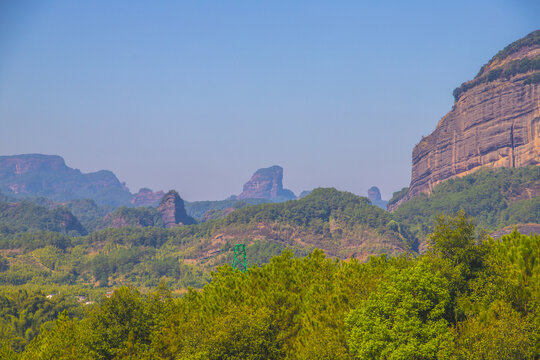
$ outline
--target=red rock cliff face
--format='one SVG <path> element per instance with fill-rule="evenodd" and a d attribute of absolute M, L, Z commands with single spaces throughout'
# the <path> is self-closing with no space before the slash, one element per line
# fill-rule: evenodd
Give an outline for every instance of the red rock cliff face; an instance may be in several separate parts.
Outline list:
<path fill-rule="evenodd" d="M 283 174 L 283 168 L 279 166 L 271 166 L 273 167 L 258 169 L 248 182 L 244 184 L 242 193 L 238 195 L 238 199 L 262 198 L 277 201 L 281 201 L 294 199 L 295 195 L 288 189 L 284 189 L 282 184 Z"/>
<path fill-rule="evenodd" d="M 184 205 L 184 202 L 176 191 L 171 190 L 164 196 L 157 210 L 161 213 L 164 225 L 167 228 L 178 226 L 194 224 L 196 223 L 194 219 L 187 215 Z"/>
<path fill-rule="evenodd" d="M 412 175 L 408 194 L 398 202 L 390 206 L 388 210 L 393 210 L 405 201 L 421 193 L 430 193 L 435 185 L 450 178 L 464 176 L 484 167 L 518 167 L 540 164 L 540 31 L 536 31 L 506 48 L 498 54 L 482 69 L 475 79 L 464 84 L 454 92 L 456 101 L 451 111 L 441 119 L 433 133 L 423 138 L 413 151 L 412 158 Z"/>

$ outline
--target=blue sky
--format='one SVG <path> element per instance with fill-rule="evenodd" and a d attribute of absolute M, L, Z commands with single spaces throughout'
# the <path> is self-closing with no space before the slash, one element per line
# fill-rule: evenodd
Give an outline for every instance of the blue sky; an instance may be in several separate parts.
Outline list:
<path fill-rule="evenodd" d="M 102 169 L 112 170 L 133 192 L 144 186 L 157 190 L 176 189 L 187 200 L 222 199 L 238 192 L 256 169 L 277 164 L 284 167 L 284 185 L 296 192 L 320 186 L 331 186 L 365 196 L 370 185 L 378 185 L 386 199 L 410 181 L 411 151 L 422 135 L 428 135 L 453 104 L 452 89 L 475 76 L 481 66 L 506 45 L 540 28 L 540 2 L 536 1 L 322 1 L 14 1 L 0 1 L 0 154 L 42 153 L 63 155 L 68 165 L 86 172 Z"/>

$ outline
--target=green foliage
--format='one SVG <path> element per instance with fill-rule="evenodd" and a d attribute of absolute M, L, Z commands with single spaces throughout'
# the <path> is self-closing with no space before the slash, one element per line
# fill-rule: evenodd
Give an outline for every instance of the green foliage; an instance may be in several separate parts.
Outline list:
<path fill-rule="evenodd" d="M 448 281 L 438 272 L 434 272 L 422 261 L 413 266 L 393 274 L 388 282 L 384 282 L 360 307 L 351 312 L 347 319 L 347 324 L 350 330 L 350 335 L 348 341 L 350 351 L 354 358 L 363 359 L 436 359 L 440 348 L 445 347 L 452 339 L 448 324 L 444 317 L 451 300 L 448 288 Z"/>
<path fill-rule="evenodd" d="M 524 82 L 525 85 L 534 84 L 532 85 L 540 84 L 540 72 L 535 72 L 527 77 Z"/>
<path fill-rule="evenodd" d="M 153 325 L 153 319 L 149 311 L 149 305 L 140 294 L 138 291 L 130 288 L 121 288 L 113 293 L 111 297 L 106 299 L 101 307 L 90 313 L 89 317 L 85 320 L 83 324 L 88 331 L 89 340 L 87 344 L 88 350 L 94 359 L 111 359 L 123 352 L 124 353 L 129 343 L 136 344 L 134 351 L 138 351 L 138 348 L 150 344 L 150 335 Z"/>
<path fill-rule="evenodd" d="M 474 80 L 464 83 L 459 87 L 455 89 L 453 94 L 456 102 L 461 95 L 469 89 L 481 83 L 487 83 L 503 77 L 507 78 L 516 74 L 529 72 L 540 69 L 540 56 L 533 59 L 527 58 L 508 62 L 501 67 L 486 73 L 486 69 L 495 63 L 502 61 L 512 54 L 524 48 L 537 45 L 540 45 L 540 30 L 536 30 L 529 34 L 525 37 L 510 44 L 500 51 L 486 64 L 480 69 Z M 538 72 L 526 78 L 524 84 L 531 84 L 538 83 Z"/>
<path fill-rule="evenodd" d="M 10 339 L 10 347 L 14 350 L 20 351 L 30 341 L 38 334 L 42 326 L 55 319 L 64 311 L 72 316 L 76 314 L 82 314 L 81 310 L 73 299 L 60 294 L 51 294 L 48 296 L 41 292 L 30 292 L 23 290 L 14 290 L 0 292 L 0 332 L 3 338 Z"/>
<path fill-rule="evenodd" d="M 490 71 L 486 74 L 483 74 L 468 82 L 463 83 L 460 87 L 456 88 L 453 93 L 456 102 L 462 94 L 468 90 L 480 84 L 492 82 L 499 79 L 508 79 L 514 75 L 527 73 L 540 70 L 540 56 L 533 58 L 526 57 L 518 60 L 511 61 L 497 68 Z M 529 84 L 537 78 L 534 74 L 526 78 L 524 84 Z"/>
<path fill-rule="evenodd" d="M 483 228 L 492 231 L 508 225 L 513 225 L 519 223 L 540 223 L 540 198 L 526 199 L 526 195 L 530 189 L 538 188 L 540 184 L 540 167 L 536 166 L 518 168 L 504 168 L 479 171 L 461 178 L 450 179 L 436 186 L 430 196 L 420 195 L 413 198 L 400 206 L 393 214 L 400 223 L 407 224 L 413 233 L 422 240 L 431 230 L 430 223 L 434 222 L 436 214 L 443 213 L 454 214 L 463 209 L 467 215 L 475 217 L 477 224 Z"/>
<path fill-rule="evenodd" d="M 164 224 L 162 218 L 161 213 L 154 208 L 148 207 L 131 208 L 125 207 L 121 207 L 105 217 L 101 223 L 96 226 L 100 229 L 111 227 L 123 227 L 127 226 L 140 227 L 147 227 L 151 226 L 164 228 Z"/>
<path fill-rule="evenodd" d="M 359 197 L 351 193 L 337 191 L 332 188 L 327 189 L 319 188 L 314 190 L 308 195 L 300 200 L 274 204 L 265 204 L 243 208 L 232 213 L 223 219 L 224 224 L 251 224 L 263 222 L 272 222 L 307 228 L 311 231 L 328 236 L 332 236 L 330 229 L 330 221 L 336 221 L 343 225 L 343 230 L 352 230 L 355 225 L 365 225 L 382 232 L 389 230 L 386 225 L 393 219 L 387 212 L 371 204 L 367 198 Z M 402 237 L 407 237 L 408 233 L 398 234 Z"/>
<path fill-rule="evenodd" d="M 394 192 L 392 198 L 389 200 L 388 205 L 391 205 L 396 203 L 400 200 L 407 195 L 409 188 L 407 187 L 405 187 L 400 190 L 401 191 Z"/>
<path fill-rule="evenodd" d="M 93 200 L 87 199 L 77 199 L 69 202 L 65 205 L 68 210 L 82 223 L 86 230 L 90 232 L 96 230 L 99 224 L 108 211 L 109 210 L 113 210 L 108 207 L 99 207 Z"/>
<path fill-rule="evenodd" d="M 86 236 L 70 237 L 56 232 L 17 232 L 0 235 L 0 248 L 10 253 L 7 261 L 10 266 L 0 273 L 0 285 L 43 285 L 82 284 L 86 286 L 111 287 L 126 285 L 148 288 L 155 286 L 162 280 L 176 291 L 191 285 L 200 289 L 208 280 L 209 271 L 219 265 L 232 262 L 231 245 L 241 242 L 246 244 L 249 265 L 265 263 L 289 246 L 299 255 L 309 254 L 316 246 L 328 249 L 334 255 L 345 258 L 353 255 L 349 249 L 359 243 L 363 245 L 362 254 L 397 254 L 414 250 L 414 238 L 410 236 L 407 227 L 393 219 L 390 214 L 370 204 L 367 199 L 332 189 L 318 189 L 302 200 L 279 204 L 265 204 L 238 209 L 226 218 L 201 224 L 165 229 L 158 226 L 161 218 L 154 208 L 121 208 L 106 217 L 111 226 L 117 220 L 134 226 L 100 230 Z M 80 201 L 78 206 L 96 210 L 92 202 Z M 140 228 L 135 226 L 151 225 Z"/>
<path fill-rule="evenodd" d="M 514 233 L 497 240 L 480 241 L 472 221 L 462 213 L 455 217 L 441 217 L 430 239 L 430 252 L 418 258 L 375 256 L 367 262 L 331 260 L 318 249 L 300 259 L 289 250 L 264 265 L 250 267 L 246 273 L 235 271 L 228 265 L 219 267 L 201 291 L 190 290 L 179 298 L 173 298 L 162 282 L 154 292 L 142 293 L 132 288 L 121 288 L 77 319 L 62 315 L 53 323 L 47 323 L 21 354 L 22 359 L 44 358 L 122 359 L 368 359 L 533 359 L 538 352 L 540 288 L 540 237 Z M 161 263 L 153 265 L 166 275 L 175 262 L 164 256 Z M 17 349 L 15 338 L 11 336 L 7 342 Z M 13 356 L 5 346 L 1 350 Z"/>
<path fill-rule="evenodd" d="M 526 36 L 510 44 L 496 54 L 487 64 L 482 67 L 477 76 L 477 77 L 483 73 L 486 67 L 497 61 L 502 61 L 510 55 L 524 48 L 533 46 L 540 45 L 540 29 L 532 32 Z"/>
<path fill-rule="evenodd" d="M 70 320 L 68 314 L 64 311 L 58 317 L 51 328 L 45 329 L 26 350 L 22 355 L 20 359 L 49 359 L 68 360 L 72 359 L 89 360 L 94 358 L 81 344 L 81 340 L 84 336 L 82 329 L 75 325 L 74 321 Z"/>
<path fill-rule="evenodd" d="M 205 201 L 185 202 L 185 208 L 188 215 L 194 218 L 198 221 L 202 220 L 205 214 L 213 211 L 216 212 L 229 208 L 239 209 L 246 206 L 260 204 L 269 202 L 269 200 L 263 199 L 254 199 L 234 200 L 230 200 L 214 201 Z"/>
<path fill-rule="evenodd" d="M 531 323 L 506 303 L 501 301 L 496 301 L 477 317 L 470 318 L 459 324 L 455 331 L 457 343 L 452 356 L 457 359 L 477 360 L 488 359 L 534 359 L 538 353 L 534 351 L 534 342 L 538 337 L 538 326 L 535 330 Z"/>
<path fill-rule="evenodd" d="M 12 235 L 0 235 L 0 249 L 20 249 L 24 252 L 29 251 L 50 245 L 62 250 L 66 249 L 72 245 L 72 238 L 57 232 L 50 232 L 38 231 L 36 232 L 17 233 Z"/>
<path fill-rule="evenodd" d="M 79 222 L 66 208 L 60 207 L 51 210 L 28 201 L 24 201 L 17 203 L 0 203 L 0 234 L 12 234 L 18 232 L 51 231 L 73 235 L 85 235 L 86 231 Z"/>
<path fill-rule="evenodd" d="M 430 251 L 434 253 L 439 257 L 450 261 L 453 266 L 464 266 L 465 268 L 473 270 L 482 266 L 482 247 L 478 246 L 475 231 L 475 226 L 472 219 L 467 218 L 464 211 L 460 211 L 455 218 L 440 215 L 437 220 L 437 225 L 432 234 L 428 235 Z"/>

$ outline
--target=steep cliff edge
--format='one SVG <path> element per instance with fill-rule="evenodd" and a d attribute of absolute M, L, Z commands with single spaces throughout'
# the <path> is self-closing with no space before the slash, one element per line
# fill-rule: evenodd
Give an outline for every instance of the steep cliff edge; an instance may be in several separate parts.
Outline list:
<path fill-rule="evenodd" d="M 29 197 L 42 196 L 55 201 L 67 201 L 88 198 L 94 200 L 98 205 L 119 206 L 128 204 L 132 196 L 125 184 L 120 182 L 116 176 L 110 171 L 103 170 L 90 173 L 83 173 L 79 170 L 67 166 L 63 158 L 55 155 L 31 154 L 0 156 L 0 191 L 11 197 Z"/>
<path fill-rule="evenodd" d="M 292 191 L 283 188 L 282 180 L 283 178 L 283 168 L 277 165 L 268 168 L 264 168 L 257 170 L 248 182 L 244 184 L 242 193 L 236 198 L 241 199 L 254 199 L 258 198 L 263 199 L 267 199 L 276 202 L 280 202 L 297 198 Z"/>
<path fill-rule="evenodd" d="M 163 222 L 166 228 L 178 226 L 195 224 L 196 222 L 192 217 L 188 216 L 185 209 L 184 202 L 176 191 L 170 190 L 163 198 L 160 203 L 159 207 L 157 209 L 161 214 Z"/>
<path fill-rule="evenodd" d="M 389 210 L 393 211 L 402 203 L 421 193 L 431 193 L 435 185 L 453 177 L 460 177 L 476 171 L 483 167 L 520 167 L 540 164 L 540 29 L 511 44 L 497 54 L 483 67 L 474 79 L 463 84 L 454 91 L 455 102 L 450 112 L 440 120 L 434 132 L 420 141 L 413 150 L 411 183 L 407 194 L 398 201 L 389 205 Z"/>

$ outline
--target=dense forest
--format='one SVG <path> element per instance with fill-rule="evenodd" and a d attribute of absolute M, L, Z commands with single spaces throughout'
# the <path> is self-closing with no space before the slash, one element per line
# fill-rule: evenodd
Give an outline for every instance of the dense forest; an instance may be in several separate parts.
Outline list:
<path fill-rule="evenodd" d="M 366 198 L 333 189 L 316 189 L 302 199 L 279 203 L 248 204 L 223 202 L 213 218 L 199 224 L 165 229 L 156 208 L 104 208 L 87 199 L 58 204 L 43 198 L 15 201 L 6 196 L 0 199 L 0 359 L 42 358 L 47 359 L 73 358 L 222 359 L 322 358 L 335 359 L 535 359 L 540 349 L 538 312 L 540 237 L 514 233 L 495 240 L 486 235 L 509 224 L 540 223 L 540 168 L 528 168 L 487 170 L 437 185 L 431 195 L 413 198 L 391 214 L 371 204 Z M 232 270 L 233 247 L 240 242 L 246 244 L 249 270 L 245 273 Z M 198 204 L 200 214 L 213 204 Z M 220 216 L 231 204 L 234 211 Z M 398 199 L 407 189 L 395 194 Z"/>
<path fill-rule="evenodd" d="M 460 178 L 451 179 L 437 185 L 429 196 L 424 194 L 417 196 L 403 204 L 393 213 L 395 219 L 408 225 L 413 234 L 422 241 L 431 230 L 431 226 L 436 215 L 443 212 L 452 213 L 463 210 L 469 215 L 475 217 L 478 226 L 490 232 L 503 227 L 520 223 L 540 223 L 540 167 L 536 166 L 517 168 L 485 169 Z M 389 202 L 394 203 L 405 194 L 403 190 L 394 194 L 394 198 Z"/>
<path fill-rule="evenodd" d="M 42 293 L 11 292 L 2 296 L 2 344 L 0 354 L 3 359 L 233 359 L 481 359 L 534 359 L 539 352 L 540 236 L 523 236 L 515 232 L 496 241 L 479 233 L 471 220 L 462 212 L 455 217 L 439 217 L 436 228 L 429 236 L 430 250 L 422 256 L 377 256 L 364 263 L 355 260 L 341 261 L 327 257 L 318 249 L 304 257 L 296 257 L 290 249 L 271 259 L 268 264 L 250 267 L 247 272 L 235 271 L 228 265 L 220 266 L 201 291 L 191 289 L 181 297 L 175 297 L 163 282 L 152 291 L 143 292 L 132 287 L 122 287 L 87 306 L 75 305 L 62 294 L 44 297 Z"/>

